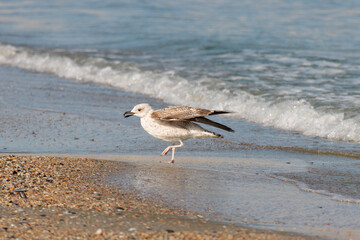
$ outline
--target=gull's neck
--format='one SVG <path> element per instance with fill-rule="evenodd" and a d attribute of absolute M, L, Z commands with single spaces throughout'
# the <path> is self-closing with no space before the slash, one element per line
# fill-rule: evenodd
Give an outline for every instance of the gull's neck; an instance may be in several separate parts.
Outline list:
<path fill-rule="evenodd" d="M 152 109 L 150 109 L 143 118 L 151 118 L 151 114 L 155 111 Z"/>

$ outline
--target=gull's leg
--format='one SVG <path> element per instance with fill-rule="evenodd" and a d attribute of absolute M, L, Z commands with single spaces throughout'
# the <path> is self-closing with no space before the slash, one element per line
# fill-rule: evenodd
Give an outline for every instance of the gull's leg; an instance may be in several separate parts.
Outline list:
<path fill-rule="evenodd" d="M 174 163 L 175 149 L 179 147 L 182 147 L 184 145 L 182 141 L 180 140 L 179 139 L 180 144 L 179 145 L 171 146 L 172 150 L 172 157 L 171 161 L 168 162 L 170 163 Z"/>
<path fill-rule="evenodd" d="M 169 164 L 174 163 L 175 149 L 176 148 L 172 148 L 172 157 L 170 161 L 167 163 L 171 163 Z"/>
<path fill-rule="evenodd" d="M 179 145 L 175 145 L 169 146 L 161 153 L 162 156 L 167 154 L 170 150 L 173 150 L 173 154 L 172 152 L 173 156 L 172 159 L 174 158 L 174 149 L 178 147 L 182 147 L 184 145 L 182 141 L 180 140 L 179 139 L 180 144 Z"/>
<path fill-rule="evenodd" d="M 168 146 L 161 154 L 161 156 L 163 156 L 167 154 L 172 148 L 174 146 Z"/>

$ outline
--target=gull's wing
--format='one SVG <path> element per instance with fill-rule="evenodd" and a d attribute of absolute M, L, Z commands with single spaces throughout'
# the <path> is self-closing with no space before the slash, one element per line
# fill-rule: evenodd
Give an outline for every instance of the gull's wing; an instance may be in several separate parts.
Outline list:
<path fill-rule="evenodd" d="M 208 119 L 204 117 L 207 116 L 220 114 L 231 113 L 226 111 L 217 111 L 199 108 L 196 108 L 184 106 L 177 106 L 173 107 L 169 107 L 164 109 L 154 111 L 151 115 L 152 118 L 165 121 L 193 121 L 202 123 L 217 127 L 227 131 L 233 132 L 233 130 L 226 126 Z"/>
<path fill-rule="evenodd" d="M 189 120 L 196 117 L 203 117 L 211 115 L 226 113 L 230 113 L 229 112 L 221 111 L 217 111 L 199 108 L 190 107 L 184 106 L 176 106 L 174 107 L 169 107 L 159 110 L 154 111 L 151 115 L 152 118 L 160 120 L 169 121 L 184 121 Z"/>
<path fill-rule="evenodd" d="M 224 125 L 214 121 L 208 119 L 204 117 L 196 117 L 189 120 L 192 121 L 197 122 L 205 124 L 222 129 L 226 131 L 233 132 L 234 132 L 234 130 Z"/>

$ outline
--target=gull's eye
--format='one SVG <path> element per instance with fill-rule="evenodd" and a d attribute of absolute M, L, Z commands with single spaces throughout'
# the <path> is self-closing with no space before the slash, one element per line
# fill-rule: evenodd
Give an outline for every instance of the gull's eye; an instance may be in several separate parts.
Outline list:
<path fill-rule="evenodd" d="M 144 109 L 138 109 L 139 113 L 140 112 Z"/>

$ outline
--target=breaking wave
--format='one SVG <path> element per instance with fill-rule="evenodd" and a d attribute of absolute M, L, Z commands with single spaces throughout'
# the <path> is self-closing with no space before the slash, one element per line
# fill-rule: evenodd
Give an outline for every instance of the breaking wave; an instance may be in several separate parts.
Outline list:
<path fill-rule="evenodd" d="M 37 50 L 5 44 L 0 44 L 0 63 L 27 70 L 53 74 L 60 77 L 79 81 L 92 82 L 109 85 L 126 91 L 143 94 L 160 99 L 171 104 L 189 105 L 217 109 L 224 109 L 236 112 L 235 117 L 258 123 L 267 126 L 298 132 L 308 136 L 319 137 L 335 140 L 356 142 L 360 144 L 360 129 L 359 116 L 346 119 L 343 113 L 328 112 L 317 110 L 305 100 L 293 100 L 267 101 L 260 96 L 255 96 L 243 90 L 233 89 L 225 84 L 220 88 L 207 83 L 191 81 L 178 75 L 172 71 L 165 71 L 161 72 L 148 70 L 142 70 L 140 66 L 128 62 L 109 60 L 102 57 L 92 57 L 85 54 L 72 53 L 66 51 L 44 50 Z"/>

